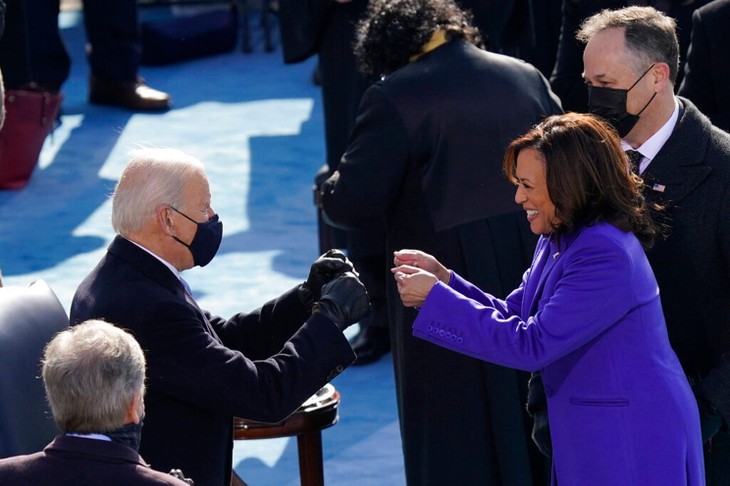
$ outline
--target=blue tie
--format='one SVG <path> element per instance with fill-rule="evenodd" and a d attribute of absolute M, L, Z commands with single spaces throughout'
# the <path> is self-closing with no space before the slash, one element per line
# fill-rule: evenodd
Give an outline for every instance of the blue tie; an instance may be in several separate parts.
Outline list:
<path fill-rule="evenodd" d="M 192 291 L 190 287 L 186 281 L 181 277 L 179 277 L 180 281 L 182 284 L 187 295 L 192 298 L 193 296 Z"/>

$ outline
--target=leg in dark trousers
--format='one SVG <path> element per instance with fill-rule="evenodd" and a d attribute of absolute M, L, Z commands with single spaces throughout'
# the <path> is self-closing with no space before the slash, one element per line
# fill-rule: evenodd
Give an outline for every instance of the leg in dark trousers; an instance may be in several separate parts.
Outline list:
<path fill-rule="evenodd" d="M 361 365 L 375 362 L 390 351 L 390 341 L 386 300 L 386 278 L 391 278 L 388 269 L 385 252 L 375 255 L 360 257 L 353 257 L 353 263 L 360 275 L 360 279 L 366 287 L 371 300 L 372 312 L 364 319 L 359 322 L 360 330 L 351 343 L 357 357 L 354 365 Z"/>

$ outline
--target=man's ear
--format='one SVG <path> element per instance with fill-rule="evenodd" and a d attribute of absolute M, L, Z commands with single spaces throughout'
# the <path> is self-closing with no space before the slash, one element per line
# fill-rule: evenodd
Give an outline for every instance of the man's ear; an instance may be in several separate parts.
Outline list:
<path fill-rule="evenodd" d="M 661 62 L 657 62 L 652 69 L 651 73 L 654 78 L 654 91 L 659 93 L 669 89 L 673 91 L 673 84 L 670 78 L 670 69 L 668 64 Z"/>
<path fill-rule="evenodd" d="M 134 395 L 127 409 L 127 415 L 125 423 L 131 423 L 138 424 L 142 419 L 144 415 L 144 392 L 140 391 Z"/>
<path fill-rule="evenodd" d="M 169 235 L 174 235 L 174 227 L 173 212 L 169 206 L 163 205 L 157 208 L 156 215 L 156 219 L 158 224 L 163 231 Z"/>

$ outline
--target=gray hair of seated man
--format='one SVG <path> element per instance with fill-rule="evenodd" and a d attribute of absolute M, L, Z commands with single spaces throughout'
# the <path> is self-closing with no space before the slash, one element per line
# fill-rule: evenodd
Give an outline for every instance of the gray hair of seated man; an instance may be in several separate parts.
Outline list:
<path fill-rule="evenodd" d="M 42 361 L 42 375 L 48 400 L 57 426 L 64 432 L 83 433 L 101 433 L 117 429 L 123 426 L 134 396 L 143 397 L 145 374 L 145 358 L 140 346 L 131 334 L 108 323 L 98 320 L 89 320 L 60 332 L 46 345 Z"/>

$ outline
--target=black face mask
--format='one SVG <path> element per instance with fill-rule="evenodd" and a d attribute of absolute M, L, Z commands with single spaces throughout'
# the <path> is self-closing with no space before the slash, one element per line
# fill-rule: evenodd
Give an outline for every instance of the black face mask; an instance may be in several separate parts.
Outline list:
<path fill-rule="evenodd" d="M 197 225 L 197 229 L 193 239 L 189 245 L 173 235 L 174 239 L 189 249 L 194 259 L 194 264 L 202 267 L 208 264 L 216 254 L 222 241 L 222 225 L 217 214 L 204 223 L 199 223 L 173 207 L 169 206 L 176 212 Z"/>
<path fill-rule="evenodd" d="M 631 131 L 638 121 L 641 114 L 648 106 L 657 94 L 656 92 L 637 114 L 631 114 L 627 112 L 627 100 L 628 92 L 654 67 L 653 63 L 639 78 L 629 89 L 622 89 L 588 86 L 589 99 L 588 104 L 589 112 L 605 119 L 616 129 L 620 137 L 623 138 Z"/>
<path fill-rule="evenodd" d="M 126 424 L 119 428 L 113 431 L 103 433 L 107 436 L 114 442 L 120 443 L 138 451 L 139 449 L 143 424 L 143 418 L 136 424 L 134 423 Z"/>

